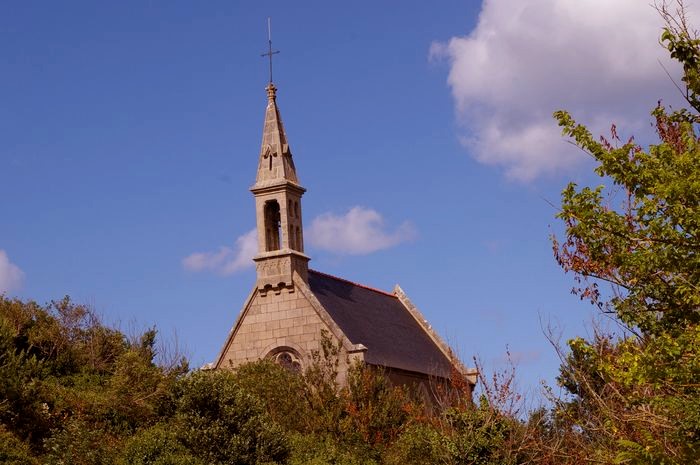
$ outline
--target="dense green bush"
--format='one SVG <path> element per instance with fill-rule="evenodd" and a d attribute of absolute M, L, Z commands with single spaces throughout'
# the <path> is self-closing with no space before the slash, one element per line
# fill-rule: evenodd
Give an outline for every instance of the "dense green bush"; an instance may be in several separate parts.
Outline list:
<path fill-rule="evenodd" d="M 478 406 L 450 408 L 424 421 L 413 423 L 400 437 L 393 446 L 387 457 L 387 464 L 419 465 L 428 463 L 490 465 L 505 465 L 522 463 L 524 457 L 518 453 L 522 432 L 524 425 L 516 419 L 504 415 L 490 406 L 486 398 L 482 396 Z"/>
<path fill-rule="evenodd" d="M 196 456 L 202 458 L 208 463 L 219 463 L 249 465 L 268 463 L 284 463 L 288 454 L 288 447 L 284 430 L 270 419 L 257 399 L 242 389 L 235 381 L 235 375 L 228 371 L 202 371 L 192 373 L 180 380 L 173 393 L 173 400 L 175 404 L 175 414 L 171 424 L 179 441 Z"/>
<path fill-rule="evenodd" d="M 289 371 L 269 360 L 261 360 L 245 364 L 236 369 L 234 378 L 236 383 L 246 392 L 258 399 L 272 419 L 286 430 L 291 431 L 307 431 L 312 408 L 305 398 L 305 391 L 306 387 L 303 376 Z"/>
<path fill-rule="evenodd" d="M 176 435 L 168 424 L 159 424 L 141 431 L 130 438 L 125 445 L 119 461 L 119 465 L 203 465 L 208 463 L 193 455 L 185 446 L 181 444 Z"/>
<path fill-rule="evenodd" d="M 58 429 L 44 441 L 45 452 L 42 457 L 42 463 L 49 465 L 62 465 L 66 464 L 77 465 L 98 465 L 115 462 L 117 457 L 121 442 L 119 437 L 111 434 L 100 427 L 99 422 L 95 422 L 88 418 L 84 420 L 74 418 L 70 418 Z"/>
<path fill-rule="evenodd" d="M 125 445 L 119 461 L 120 465 L 203 465 L 208 463 L 193 455 L 178 439 L 175 433 L 168 424 L 159 424 L 150 428 L 140 431 L 129 439 Z"/>
<path fill-rule="evenodd" d="M 28 444 L 25 443 L 17 437 L 0 425 L 0 463 L 6 465 L 38 465 L 39 463 L 37 459 L 33 457 Z"/>

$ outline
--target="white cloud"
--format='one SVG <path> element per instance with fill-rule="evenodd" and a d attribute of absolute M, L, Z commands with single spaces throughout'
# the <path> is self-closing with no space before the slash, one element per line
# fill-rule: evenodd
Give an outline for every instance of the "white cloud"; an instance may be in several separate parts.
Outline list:
<path fill-rule="evenodd" d="M 671 62 L 666 51 L 658 44 L 663 21 L 648 0 L 484 0 L 476 28 L 464 37 L 454 37 L 446 43 L 432 43 L 430 58 L 446 58 L 450 64 L 448 83 L 451 88 L 458 116 L 465 129 L 459 140 L 480 163 L 502 167 L 509 178 L 527 182 L 539 176 L 570 170 L 586 156 L 564 142 L 551 115 L 554 110 L 565 109 L 595 132 L 606 133 L 613 122 L 626 134 L 648 132 L 649 112 L 658 99 L 678 101 L 677 91 L 659 62 L 675 77 L 679 76 L 679 66 Z M 691 19 L 699 17 L 697 8 L 689 8 Z"/>
<path fill-rule="evenodd" d="M 358 255 L 367 254 L 399 244 L 415 237 L 415 231 L 411 223 L 405 222 L 392 231 L 387 231 L 384 220 L 380 213 L 372 209 L 355 206 L 344 215 L 340 216 L 330 213 L 323 214 L 314 219 L 306 232 L 309 241 L 315 247 L 340 254 Z"/>
<path fill-rule="evenodd" d="M 23 283 L 25 274 L 19 267 L 11 262 L 7 254 L 4 250 L 0 249 L 0 294 L 3 293 L 19 289 Z"/>
<path fill-rule="evenodd" d="M 392 231 L 387 230 L 384 220 L 380 213 L 372 209 L 357 206 L 350 209 L 345 215 L 339 216 L 327 212 L 315 218 L 305 232 L 306 239 L 314 246 L 320 249 L 346 255 L 361 255 L 392 247 L 398 244 L 415 238 L 416 233 L 412 223 L 404 222 Z M 222 275 L 229 275 L 253 265 L 252 259 L 256 254 L 258 249 L 256 229 L 254 229 L 237 238 L 233 248 L 222 246 L 217 251 L 192 253 L 181 261 L 184 270 L 194 272 L 210 271 Z"/>
<path fill-rule="evenodd" d="M 211 271 L 223 275 L 229 275 L 245 268 L 253 266 L 252 258 L 257 252 L 257 237 L 256 230 L 254 229 L 237 238 L 233 249 L 228 247 L 220 247 L 218 251 L 214 252 L 202 252 L 194 253 L 186 257 L 182 261 L 182 265 L 184 269 L 194 272 L 207 271 Z"/>

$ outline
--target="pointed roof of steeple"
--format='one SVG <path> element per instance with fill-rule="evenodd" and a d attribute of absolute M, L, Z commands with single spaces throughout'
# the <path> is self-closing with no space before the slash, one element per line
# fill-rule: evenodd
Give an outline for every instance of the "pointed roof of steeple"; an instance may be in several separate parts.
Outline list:
<path fill-rule="evenodd" d="M 276 100 L 276 87 L 271 81 L 267 87 L 268 101 L 265 116 L 262 141 L 255 187 L 260 187 L 287 182 L 299 185 L 291 153 Z"/>

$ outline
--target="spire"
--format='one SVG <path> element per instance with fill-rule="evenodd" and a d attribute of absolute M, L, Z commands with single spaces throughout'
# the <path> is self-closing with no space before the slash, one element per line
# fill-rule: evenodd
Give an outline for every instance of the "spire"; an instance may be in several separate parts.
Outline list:
<path fill-rule="evenodd" d="M 259 162 L 255 186 L 259 187 L 287 182 L 298 184 L 298 180 L 292 157 L 276 100 L 276 87 L 271 81 L 266 89 L 268 97 Z"/>
<path fill-rule="evenodd" d="M 258 242 L 258 254 L 252 259 L 256 262 L 257 278 L 257 286 L 263 297 L 271 290 L 278 294 L 285 289 L 289 292 L 294 292 L 293 276 L 297 275 L 300 279 L 306 282 L 308 278 L 308 265 L 309 257 L 304 254 L 304 248 L 301 205 L 301 198 L 306 189 L 299 185 L 287 139 L 276 102 L 276 88 L 271 81 L 266 89 L 268 96 L 256 182 L 251 188 L 256 204 L 256 218 Z"/>
<path fill-rule="evenodd" d="M 251 188 L 256 204 L 256 219 L 258 242 L 258 253 L 253 259 L 256 264 L 257 280 L 257 287 L 263 297 L 271 290 L 277 295 L 284 290 L 291 293 L 295 291 L 295 276 L 307 283 L 308 278 L 308 265 L 309 257 L 304 254 L 304 248 L 301 206 L 301 198 L 306 190 L 299 184 L 287 139 L 276 100 L 276 88 L 272 80 L 272 56 L 280 52 L 272 50 L 270 30 L 270 22 L 268 17 L 268 52 L 261 55 L 269 57 L 270 65 L 270 80 L 266 88 L 268 100 L 266 109 L 256 182 Z"/>

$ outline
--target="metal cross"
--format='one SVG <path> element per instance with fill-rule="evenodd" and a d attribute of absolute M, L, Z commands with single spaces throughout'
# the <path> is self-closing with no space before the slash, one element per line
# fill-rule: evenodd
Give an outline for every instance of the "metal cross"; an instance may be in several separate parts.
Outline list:
<path fill-rule="evenodd" d="M 273 55 L 281 53 L 278 51 L 272 51 L 271 30 L 271 22 L 268 16 L 268 52 L 260 55 L 263 57 L 269 57 L 269 65 L 270 83 L 272 83 L 272 59 Z"/>

